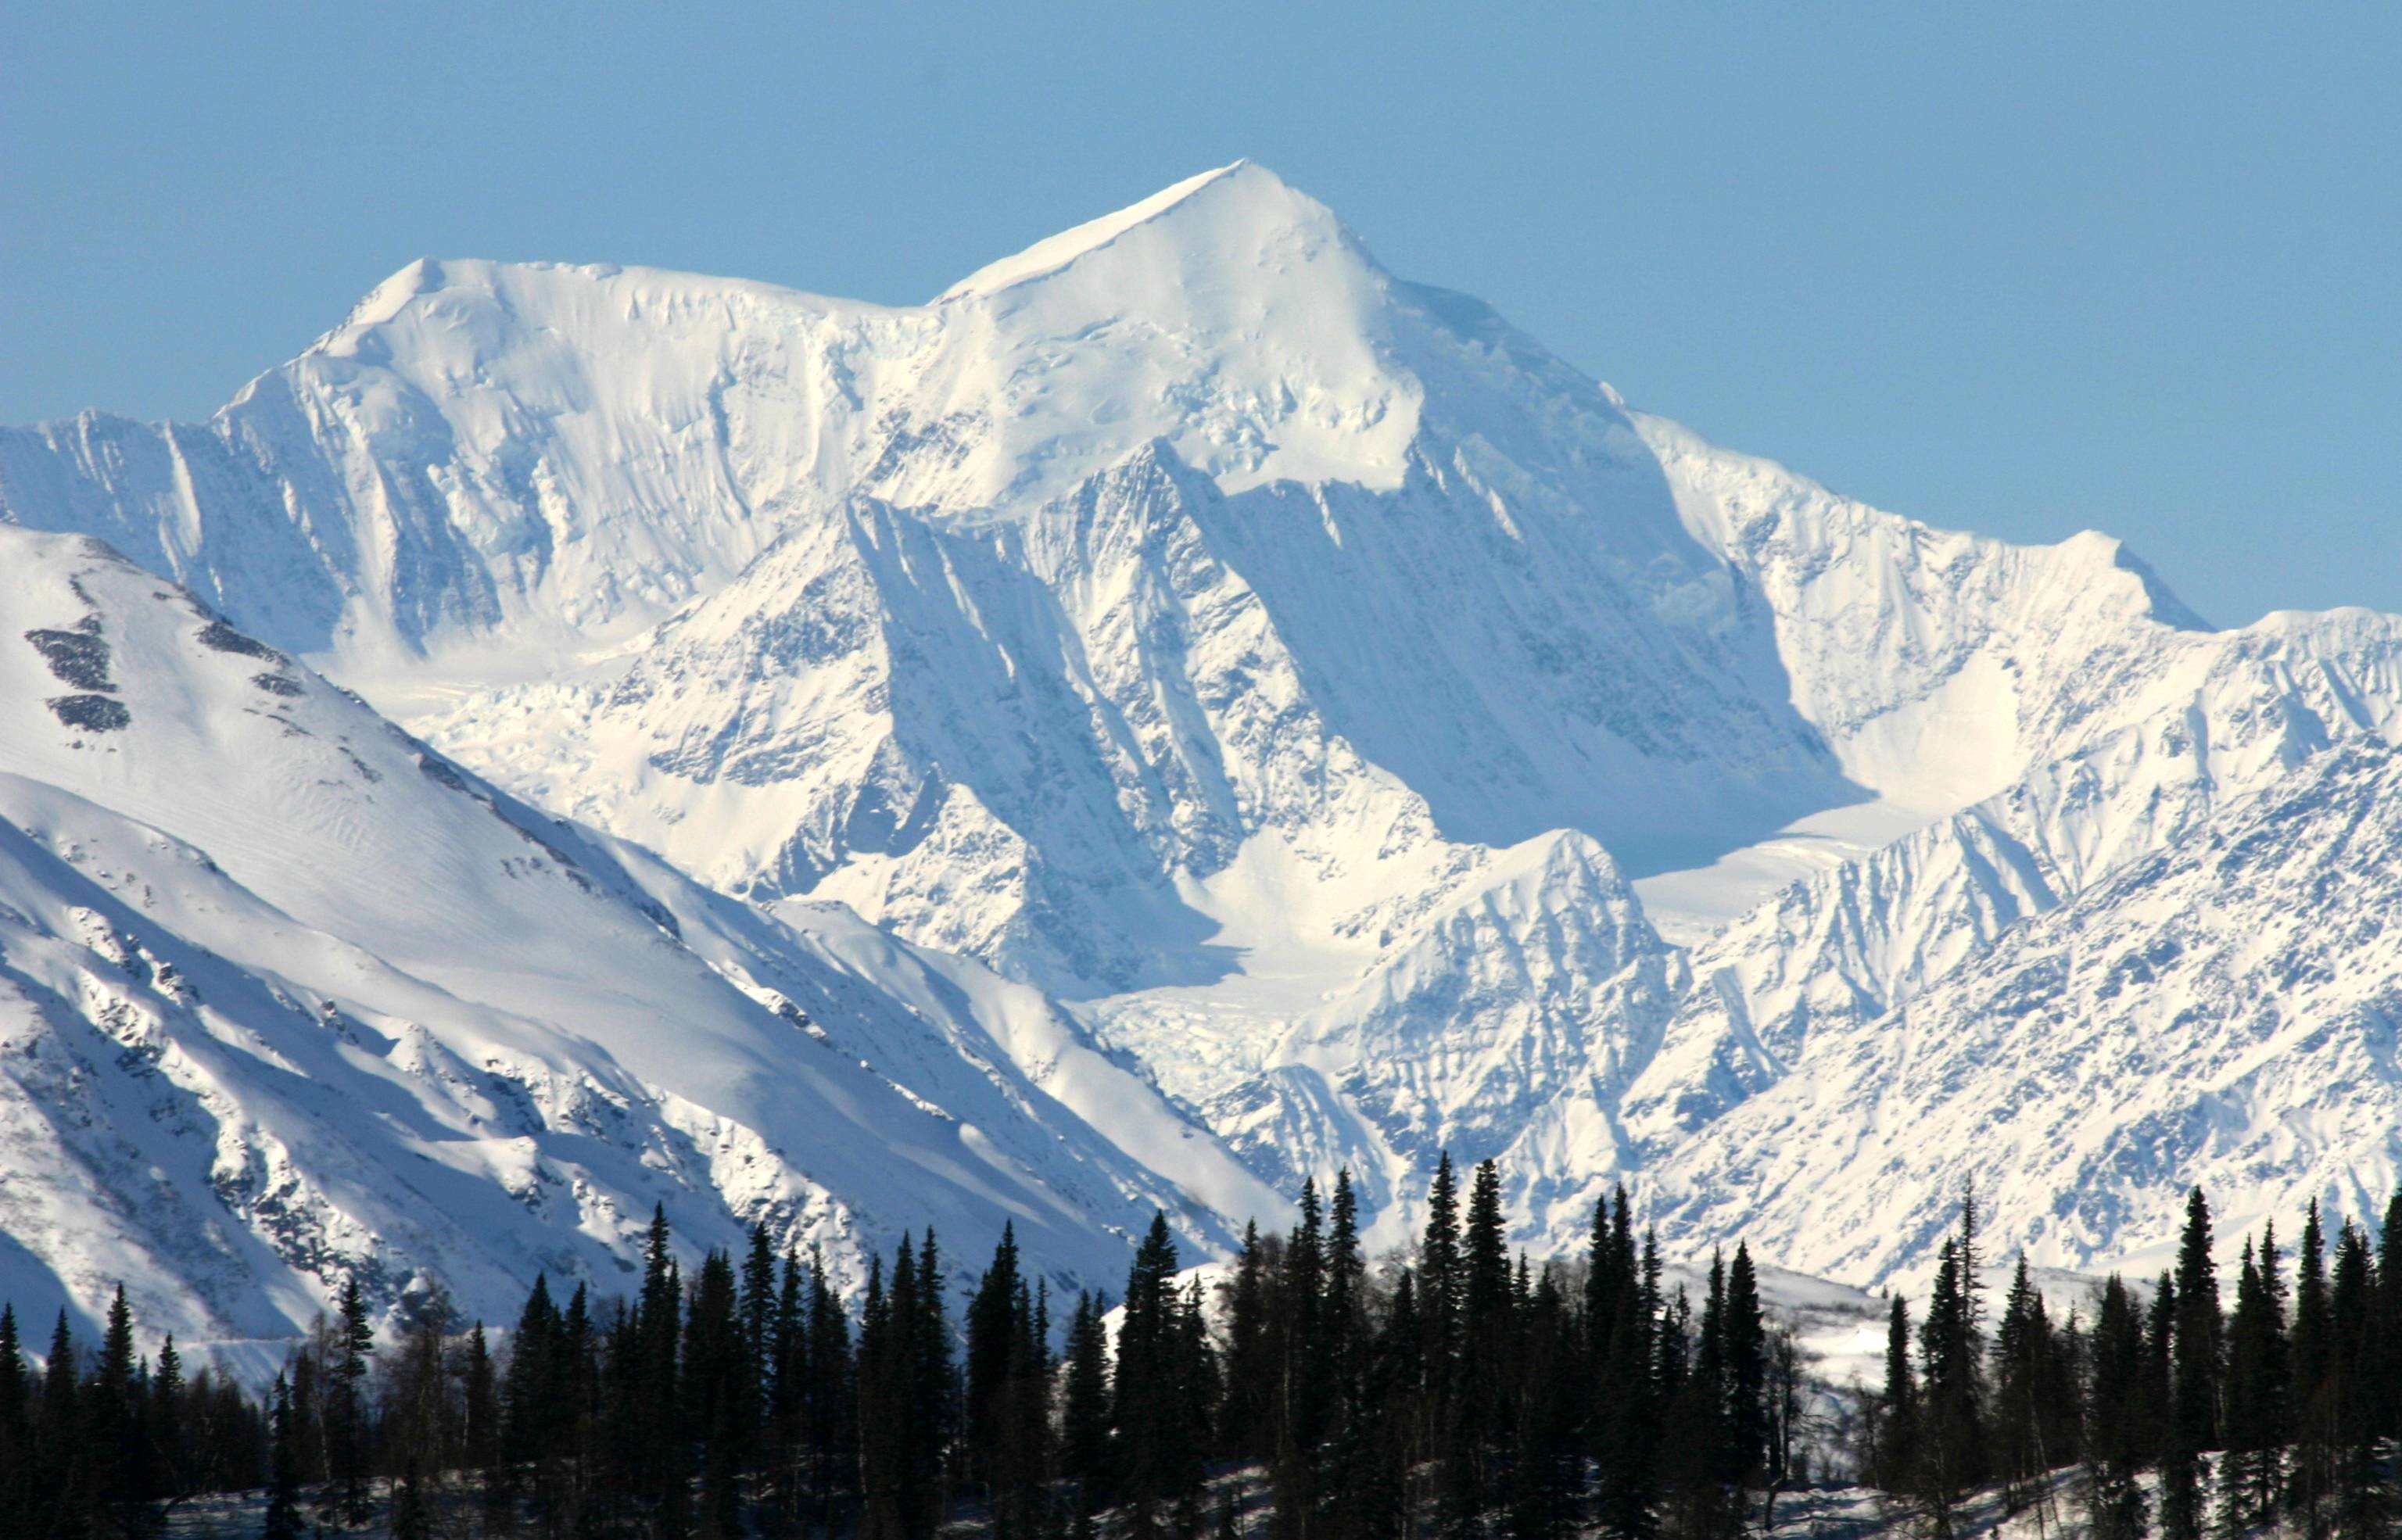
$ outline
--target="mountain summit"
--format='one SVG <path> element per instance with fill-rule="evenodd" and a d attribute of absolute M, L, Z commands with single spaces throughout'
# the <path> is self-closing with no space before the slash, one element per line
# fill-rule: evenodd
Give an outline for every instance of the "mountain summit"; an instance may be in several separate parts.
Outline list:
<path fill-rule="evenodd" d="M 1904 1137 L 1928 1148 L 1975 1138 L 1995 1107 L 2072 1094 L 2102 1049 L 2034 1024 L 2015 1079 L 1964 1078 L 1909 1130 L 1866 1121 L 1843 1147 L 1766 1136 L 1799 1107 L 1865 1119 L 1914 998 L 1989 998 L 1977 969 L 2036 919 L 2073 928 L 2085 893 L 2224 827 L 2325 753 L 2402 739 L 2402 622 L 2353 611 L 2207 630 L 2119 543 L 2095 533 L 2036 548 L 1927 528 L 1633 410 L 1472 298 L 1394 278 L 1324 206 L 1241 161 L 993 263 L 922 307 L 890 308 L 651 269 L 422 260 L 380 286 L 336 329 L 197 427 L 86 418 L 0 434 L 0 518 L 100 537 L 269 647 L 320 667 L 490 786 L 694 884 L 727 928 L 719 977 L 764 935 L 838 936 L 863 991 L 918 1002 L 960 989 L 978 1010 L 926 1005 L 943 1083 L 1040 1087 L 1023 1116 L 1109 1147 L 1107 1194 L 1064 1200 L 1088 1221 L 1163 1181 L 1203 1234 L 1345 1165 L 1391 1236 L 1435 1151 L 1503 1161 L 1522 1240 L 1567 1244 L 1601 1188 L 1624 1178 L 1692 1245 L 1774 1221 L 1788 1261 L 1876 1283 L 1921 1264 L 1919 1251 L 1816 1237 L 1775 1204 Z M 2210 1152 L 2175 1146 L 2082 1229 L 2027 1224 L 2043 1260 L 2077 1267 L 2153 1239 Z M 1878 1223 L 1921 1237 L 1953 1173 L 1933 1161 L 1878 1188 Z M 2378 1186 L 2367 1145 L 2311 1134 L 2274 1178 Z M 2031 1148 L 1990 1174 L 2033 1193 L 2062 1168 Z M 2146 956 L 2141 907 L 2110 906 L 2110 944 Z M 1826 1053 L 1868 1076 L 1811 1102 Z M 713 1057 L 707 1038 L 661 1024 L 681 1051 Z"/>
<path fill-rule="evenodd" d="M 1215 278 L 1265 256 L 1274 248 L 1300 241 L 1318 244 L 1346 235 L 1330 211 L 1257 163 L 1245 159 L 1190 177 L 1134 204 L 1045 239 L 1020 253 L 989 265 L 946 290 L 935 302 L 990 296 L 1023 283 L 1050 277 L 1130 237 L 1147 249 L 1134 260 L 1155 262 L 1166 254 L 1188 273 Z"/>

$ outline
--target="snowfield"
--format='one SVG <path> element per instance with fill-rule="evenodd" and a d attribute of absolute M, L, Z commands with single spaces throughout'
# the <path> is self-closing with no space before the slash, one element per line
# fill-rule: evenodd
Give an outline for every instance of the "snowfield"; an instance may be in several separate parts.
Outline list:
<path fill-rule="evenodd" d="M 1630 408 L 1470 297 L 1397 279 L 1323 205 L 1241 161 L 991 265 L 924 306 L 894 309 L 652 269 L 419 260 L 203 425 L 85 418 L 0 434 L 0 1286 L 89 1302 L 112 1276 L 139 1277 L 145 1316 L 204 1335 L 268 1335 L 303 1318 L 344 1272 L 498 1300 L 540 1268 L 611 1282 L 655 1201 L 700 1245 L 752 1221 L 847 1259 L 927 1221 L 969 1254 L 1007 1217 L 1061 1284 L 1111 1282 L 1128 1229 L 1162 1203 L 1204 1252 L 1283 1206 L 1302 1176 L 1352 1168 L 1381 1245 L 1406 1237 L 1435 1151 L 1501 1159 L 1524 1244 L 1576 1244 L 1598 1192 L 1625 1180 L 1679 1255 L 1744 1235 L 1766 1259 L 1866 1287 L 1915 1279 L 1964 1178 L 1988 1198 L 1994 1245 L 2081 1271 L 2163 1244 L 2195 1180 L 2233 1224 L 2301 1204 L 2369 1212 L 2395 1179 L 2393 744 L 2402 740 L 2402 618 L 2347 610 L 2212 630 L 2107 536 L 2019 547 L 1891 516 Z"/>

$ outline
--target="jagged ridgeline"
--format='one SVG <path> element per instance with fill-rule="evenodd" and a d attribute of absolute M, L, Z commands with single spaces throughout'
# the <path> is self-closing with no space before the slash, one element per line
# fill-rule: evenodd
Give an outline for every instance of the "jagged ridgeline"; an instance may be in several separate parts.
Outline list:
<path fill-rule="evenodd" d="M 1963 1182 L 1988 1195 L 1987 1235 L 2044 1267 L 2096 1272 L 2172 1245 L 2194 1185 L 2243 1225 L 2389 1189 L 2402 1159 L 2390 1024 L 2402 1011 L 2402 620 L 2349 610 L 2211 629 L 2107 536 L 2021 547 L 1881 512 L 1634 409 L 1472 299 L 1388 272 L 1329 209 L 1248 162 L 1201 174 L 901 308 L 647 268 L 420 260 L 200 425 L 82 419 L 0 433 L 0 1286 L 94 1327 L 117 1279 L 142 1318 L 211 1339 L 286 1336 L 355 1274 L 380 1320 L 433 1286 L 488 1316 L 512 1310 L 535 1273 L 606 1296 L 641 1270 L 645 1217 L 662 1203 L 697 1246 L 821 1246 L 847 1300 L 904 1234 L 1017 1235 L 1030 1271 L 1065 1295 L 1115 1282 L 1155 1208 L 1190 1256 L 1230 1257 L 1248 1214 L 1286 1225 L 1302 1177 L 1347 1168 L 1372 1250 L 1417 1235 L 1435 1152 L 1499 1161 L 1512 1244 L 1563 1258 L 1620 1181 L 1678 1258 L 1746 1241 L 1788 1265 L 1856 1286 L 1925 1286 Z"/>
<path fill-rule="evenodd" d="M 2016 1514 L 2119 1540 L 2186 1540 L 2290 1522 L 2300 1534 L 2388 1535 L 2398 1513 L 2390 1444 L 2402 1431 L 2402 1197 L 2380 1246 L 2348 1222 L 2328 1244 L 2314 1206 L 2290 1258 L 2271 1230 L 2244 1241 L 2228 1308 L 2205 1196 L 2194 1190 L 2174 1266 L 2153 1283 L 2109 1278 L 2056 1317 L 2022 1258 L 1999 1306 L 1987 1299 L 1977 1208 L 1964 1201 L 1922 1307 L 1892 1298 L 1881 1384 L 1828 1387 L 1789 1324 L 1765 1310 L 1748 1248 L 1712 1261 L 1700 1299 L 1664 1285 L 1655 1235 L 1636 1237 L 1623 1193 L 1596 1205 L 1581 1256 L 1539 1266 L 1508 1249 L 1499 1172 L 1480 1163 L 1462 1196 L 1446 1156 L 1427 1196 L 1428 1227 L 1411 1253 L 1369 1258 L 1347 1172 L 1326 1199 L 1305 1185 L 1289 1233 L 1248 1232 L 1236 1260 L 1207 1278 L 1184 1274 L 1165 1215 L 1155 1215 L 1118 1294 L 1054 1299 L 1005 1230 L 972 1289 L 954 1300 L 934 1231 L 877 1258 L 855 1313 L 829 1285 L 822 1255 L 776 1254 L 764 1229 L 684 1272 L 664 1214 L 653 1217 L 638 1293 L 601 1300 L 538 1280 L 501 1344 L 434 1296 L 381 1341 L 354 1286 L 256 1400 L 205 1369 L 186 1381 L 172 1338 L 145 1363 L 121 1292 L 97 1354 L 84 1353 L 62 1315 L 40 1372 L 28 1371 L 15 1312 L 0 1313 L 0 1533 L 138 1533 L 182 1503 L 277 1540 L 299 1536 L 308 1519 L 410 1540 L 476 1524 L 485 1534 L 682 1535 L 1186 1534 L 1484 1534 L 1723 1540 L 1778 1529 L 1815 1533 L 1831 1508 L 1907 1533 L 1951 1533 Z"/>
<path fill-rule="evenodd" d="M 1206 1140 L 1193 1137 L 1171 1184 L 1042 1089 L 1044 1073 L 1166 1137 L 1197 1130 L 1038 999 L 835 914 L 801 929 L 689 882 L 645 852 L 536 811 L 408 735 L 334 684 L 93 541 L 0 528 L 0 1294 L 46 1320 L 63 1305 L 90 1330 L 119 1285 L 145 1323 L 186 1341 L 287 1339 L 353 1280 L 381 1320 L 432 1288 L 491 1318 L 513 1310 L 534 1274 L 614 1294 L 639 1268 L 646 1217 L 664 1202 L 695 1244 L 731 1246 L 765 1222 L 781 1245 L 821 1245 L 846 1292 L 863 1283 L 867 1255 L 924 1226 L 987 1234 L 1015 1217 L 1032 1266 L 1057 1284 L 1098 1285 L 1122 1273 L 1126 1235 L 1167 1205 L 1185 1244 L 1218 1252 L 1236 1238 L 1217 1209 L 1274 1211 L 1275 1196 Z M 105 729 L 64 723 L 49 708 L 62 688 L 106 700 L 128 719 Z"/>

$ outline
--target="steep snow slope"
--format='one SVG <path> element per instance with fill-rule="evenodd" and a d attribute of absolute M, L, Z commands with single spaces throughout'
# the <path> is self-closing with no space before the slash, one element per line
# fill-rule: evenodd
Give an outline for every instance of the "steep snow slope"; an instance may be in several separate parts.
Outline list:
<path fill-rule="evenodd" d="M 1210 985 L 1164 987 L 1093 1001 L 1085 1009 L 1106 1038 L 1133 1052 L 1165 1090 L 1199 1112 L 1250 1164 L 1292 1189 L 1304 1176 L 1350 1166 L 1381 1240 L 1401 1240 L 1441 1149 L 1461 1160 L 1503 1159 L 1514 1211 L 1561 1235 L 1589 1221 L 1592 1196 L 1605 1176 L 1625 1165 L 1609 1111 L 1629 1076 L 1648 1059 L 1684 979 L 1681 958 L 1657 938 L 1606 852 L 1581 836 L 1564 833 L 1495 852 L 1436 845 L 1407 859 L 1360 863 L 1365 893 L 1396 893 L 1346 910 L 1346 873 L 1322 880 L 1247 858 L 1205 900 L 1246 960 L 1243 974 Z"/>
<path fill-rule="evenodd" d="M 203 426 L 155 428 L 96 418 L 0 435 L 0 519 L 104 534 L 533 803 L 631 842 L 604 858 L 680 917 L 688 948 L 756 997 L 795 993 L 757 958 L 792 950 L 918 1006 L 927 1064 L 986 1063 L 1235 1219 L 1303 1173 L 1351 1163 L 1374 1203 L 1415 1189 L 1432 1149 L 1505 1156 L 1525 1237 L 1572 1238 L 1597 1185 L 1708 1154 L 1719 1126 L 1816 1052 L 1948 980 L 2021 926 L 2300 770 L 2331 743 L 2402 736 L 2395 620 L 2348 612 L 2211 633 L 2110 539 L 2023 548 L 1898 518 L 1626 408 L 1472 299 L 1393 278 L 1328 211 L 1256 165 L 1210 172 L 982 270 L 922 307 L 893 309 L 647 270 L 421 261 Z M 1714 1234 L 1725 1214 L 1680 1200 L 1677 1222 Z"/>
<path fill-rule="evenodd" d="M 2090 531 L 2052 547 L 2022 547 L 1909 521 L 1840 496 L 1776 464 L 1715 447 L 1677 425 L 1637 414 L 1632 420 L 1659 461 L 1689 528 L 1756 587 L 1773 623 L 1796 708 L 1822 733 L 1848 778 L 1878 798 L 1872 805 L 1829 809 L 1701 870 L 1654 874 L 1642 890 L 1681 941 L 1704 936 L 1780 887 L 2013 785 L 2030 771 L 2073 753 L 2098 712 L 2122 722 L 2125 692 L 2148 680 L 2183 638 L 2207 629 L 2116 541 Z"/>
<path fill-rule="evenodd" d="M 1392 280 L 1325 209 L 1253 165 L 1229 167 L 927 308 L 895 312 L 726 282 L 631 270 L 421 262 L 392 279 L 301 358 L 255 382 L 205 430 L 153 430 L 90 418 L 0 441 L 0 498 L 16 522 L 99 532 L 288 650 L 325 655 L 378 696 L 406 703 L 490 674 L 556 673 L 565 653 L 606 649 L 708 592 L 790 530 L 782 602 L 857 564 L 923 558 L 918 581 L 947 589 L 943 564 L 989 567 L 960 645 L 1073 678 L 1087 643 L 1174 626 L 1180 555 L 1228 568 L 1294 654 L 1301 684 L 1335 730 L 1426 795 L 1447 833 L 1498 844 L 1572 825 L 1641 861 L 1709 849 L 1727 830 L 1762 830 L 1847 794 L 1788 696 L 1763 615 L 1684 529 L 1656 461 L 1614 400 L 1469 299 Z M 995 584 L 1065 613 L 994 616 L 1025 636 L 978 634 Z M 846 530 L 863 499 L 904 526 L 872 551 Z M 803 830 L 725 829 L 729 846 L 780 847 Z M 1179 668 L 1119 656 L 1136 687 Z M 797 849 L 821 867 L 848 854 L 819 837 Z M 1140 486 L 1143 458 L 1180 474 Z M 712 765 L 680 765 L 699 796 Z"/>
<path fill-rule="evenodd" d="M 801 931 L 544 818 L 476 782 L 331 686 L 93 542 L 0 529 L 0 1137 L 11 1180 L 0 1186 L 0 1285 L 22 1302 L 64 1292 L 88 1304 L 122 1277 L 151 1322 L 191 1337 L 275 1334 L 302 1322 L 347 1272 L 359 1271 L 380 1302 L 437 1278 L 476 1311 L 506 1310 L 538 1269 L 618 1285 L 653 1203 L 663 1201 L 689 1244 L 728 1244 L 760 1219 L 782 1244 L 827 1244 L 840 1263 L 925 1221 L 972 1244 L 1014 1217 L 1028 1248 L 1062 1279 L 1111 1280 L 1154 1202 L 1175 1208 L 1205 1244 L 1223 1239 L 1214 1210 L 1276 1212 L 1276 1199 L 1084 1043 L 1055 1008 L 968 965 L 926 958 L 837 914 Z M 1138 1164 L 1070 1110 L 1072 1101 L 1140 1124 L 1155 1166 Z"/>
<path fill-rule="evenodd" d="M 2276 614 L 2237 632 L 2173 634 L 2105 681 L 2080 681 L 2089 695 L 2064 738 L 2078 747 L 2064 758 L 2037 766 L 2008 790 L 1865 857 L 1782 890 L 1692 953 L 1693 988 L 1664 1032 L 1664 1046 L 1627 1099 L 1624 1122 L 1646 1154 L 1665 1152 L 1804 1057 L 1814 1035 L 1871 1021 L 1981 954 L 2017 921 L 2052 908 L 2114 871 L 2195 836 L 2220 806 L 2275 788 L 2325 748 L 2352 741 L 2402 743 L 2402 618 L 2353 611 L 2320 616 Z"/>
<path fill-rule="evenodd" d="M 2311 1196 L 2352 1215 L 2381 1206 L 2402 1170 L 2402 1076 L 2395 1047 L 2402 1012 L 2402 753 L 2367 740 L 2321 753 L 2255 798 L 2226 810 L 2174 847 L 2138 860 L 2055 910 L 2007 930 L 1988 951 L 1885 1017 L 1814 1032 L 1788 1075 L 1663 1162 L 1654 1180 L 1666 1211 L 1688 1235 L 1740 1232 L 1789 1265 L 1871 1284 L 1918 1266 L 1965 1181 L 1988 1198 L 1992 1235 L 2041 1263 L 2082 1269 L 2149 1244 L 2165 1258 L 2184 1189 L 2205 1185 L 2226 1233 L 2291 1217 Z"/>
<path fill-rule="evenodd" d="M 15 517 L 149 535 L 144 558 L 199 582 L 246 620 L 246 590 L 324 591 L 334 609 L 255 608 L 272 637 L 325 658 L 466 760 L 545 804 L 637 839 L 720 887 L 757 899 L 839 899 L 900 933 L 1067 994 L 1279 1180 L 1348 1158 L 1383 1181 L 1442 1143 L 1499 1153 L 1544 1105 L 1591 1136 L 1585 1100 L 1629 1071 L 1667 1009 L 1673 961 L 1625 894 L 1617 859 L 1685 860 L 1855 792 L 1788 704 L 1765 612 L 1685 529 L 1655 463 L 1615 401 L 1467 298 L 1393 281 L 1328 212 L 1254 166 L 1235 166 L 969 281 L 922 310 L 885 311 L 668 274 L 421 263 L 378 290 L 342 327 L 221 414 L 210 437 L 256 472 L 245 508 L 307 509 L 279 538 L 285 576 L 260 577 L 212 542 L 214 483 L 130 496 L 131 457 L 93 444 L 131 431 L 89 422 L 0 452 L 0 483 Z M 1214 1042 L 1186 1043 L 1191 991 L 1222 984 L 1235 1011 Z M 1461 1054 L 1442 1039 L 1463 1012 L 1493 1010 L 1482 1046 Z M 1236 908 L 1264 899 L 1282 917 L 1232 942 Z"/>

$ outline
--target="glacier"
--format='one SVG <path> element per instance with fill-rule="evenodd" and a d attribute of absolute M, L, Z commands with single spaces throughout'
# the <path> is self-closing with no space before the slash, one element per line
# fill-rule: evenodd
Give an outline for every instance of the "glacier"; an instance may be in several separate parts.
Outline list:
<path fill-rule="evenodd" d="M 0 433 L 0 521 L 102 543 L 281 656 L 304 694 L 352 714 L 309 742 L 411 742 L 470 791 L 389 772 L 436 804 L 380 808 L 308 857 L 319 882 L 391 898 L 320 913 L 220 850 L 269 847 L 285 804 L 228 772 L 223 797 L 94 769 L 186 757 L 127 748 L 178 716 L 136 701 L 123 739 L 53 720 L 39 650 L 23 649 L 26 750 L 0 756 L 42 810 L 92 804 L 90 842 L 109 818 L 210 853 L 260 912 L 182 936 L 269 992 L 421 1030 L 471 1067 L 537 1057 L 574 1083 L 524 1116 L 537 1148 L 606 1085 L 671 1161 L 587 1176 L 593 1197 L 471 1239 L 394 1234 L 391 1252 L 457 1289 L 559 1256 L 598 1270 L 648 1196 L 697 1203 L 697 1239 L 770 1215 L 783 1236 L 869 1244 L 913 1221 L 979 1236 L 1002 1212 L 1053 1216 L 1058 1276 L 1094 1278 L 1134 1207 L 1162 1202 L 1206 1250 L 1311 1176 L 1352 1169 L 1383 1244 L 1405 1238 L 1434 1152 L 1503 1161 L 1522 1243 L 1573 1244 L 1599 1191 L 1625 1180 L 1677 1248 L 1745 1234 L 1780 1263 L 1869 1286 L 1912 1276 L 1963 1176 L 1992 1189 L 1996 1221 L 2042 1265 L 2086 1268 L 2159 1243 L 2187 1182 L 2364 1212 L 2396 1153 L 2351 1120 L 2294 1112 L 2291 1138 L 2234 1163 L 2208 1138 L 2119 1146 L 2107 1184 L 2050 1147 L 1995 1144 L 1996 1115 L 2064 1139 L 2088 1076 L 2125 1074 L 2119 1040 L 2008 1016 L 2009 1047 L 1960 1057 L 1948 1095 L 1894 1102 L 1892 1048 L 1940 1015 L 1966 1045 L 2007 1021 L 1974 981 L 2042 934 L 2151 956 L 2175 915 L 2097 907 L 2113 885 L 2290 804 L 2306 822 L 2343 816 L 2296 791 L 2402 739 L 2402 618 L 2348 610 L 2214 630 L 2106 535 L 2028 547 L 1923 526 L 1639 412 L 1470 297 L 1395 278 L 1323 204 L 1241 161 L 995 263 L 919 307 L 887 307 L 654 269 L 421 259 L 202 425 L 83 418 Z M 449 900 L 467 935 L 507 935 L 529 878 L 495 886 L 506 825 L 556 848 L 664 957 L 605 1011 L 564 967 L 460 995 L 419 930 Z M 273 1262 L 218 1263 L 159 1233 L 157 1293 L 263 1268 L 294 1302 L 368 1255 L 395 1191 L 303 1174 L 312 1240 Z M 285 925 L 334 934 L 457 1010 L 279 975 L 244 935 Z M 808 1110 L 827 1042 L 933 1127 Z M 86 547 L 11 548 L 12 595 L 62 630 Z M 2308 974 L 2288 968 L 2117 1030 L 2205 1036 Z M 69 964 L 105 978 L 51 876 L 25 878 L 53 992 Z M 71 1293 L 93 1285 L 60 1210 L 10 1234 Z M 48 1134 L 23 1158 L 84 1203 L 107 1159 Z M 2198 1117 L 2168 1052 L 2119 1121 Z M 107 1029 L 98 1004 L 33 1011 L 49 1049 Z M 741 1178 L 689 1152 L 701 1122 L 755 1154 Z M 13 1124 L 52 1124 L 57 1079 L 18 1085 Z M 545 933 L 564 956 L 617 946 L 580 917 Z M 2301 1071 L 2259 1089 L 2247 1128 L 2312 1081 Z M 272 1228 L 237 1209 L 208 1221 L 275 1249 Z M 528 1179 L 492 1155 L 474 1179 L 510 1193 Z M 411 868 L 464 833 L 496 851 Z M 2281 1054 L 2351 1053 L 2336 1038 L 2285 1037 Z M 542 1046 L 496 1050 L 495 1012 Z M 1842 1223 L 1812 1217 L 1846 1183 Z"/>

